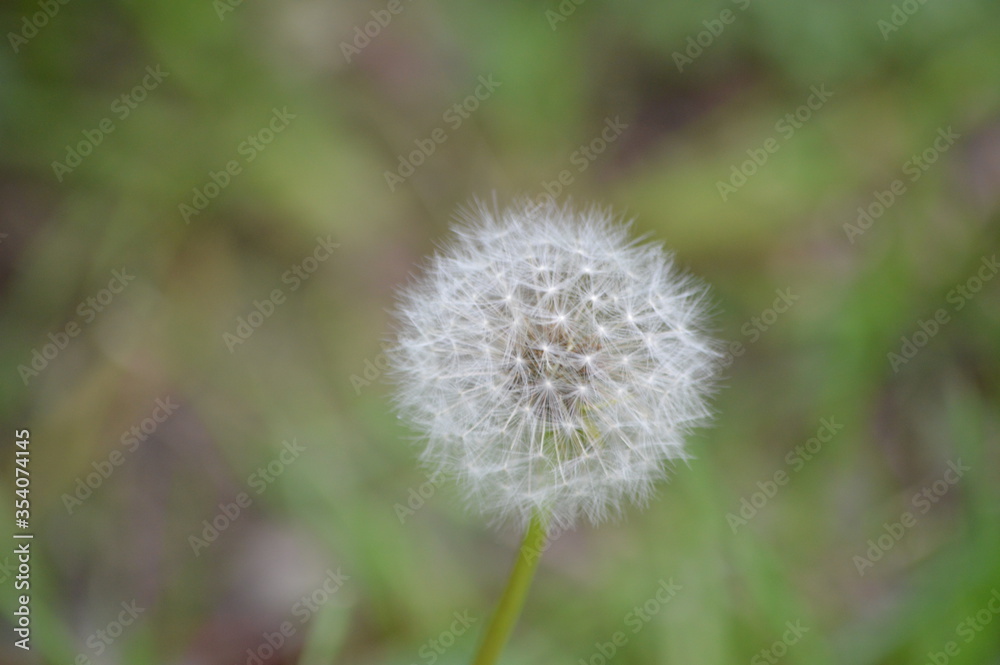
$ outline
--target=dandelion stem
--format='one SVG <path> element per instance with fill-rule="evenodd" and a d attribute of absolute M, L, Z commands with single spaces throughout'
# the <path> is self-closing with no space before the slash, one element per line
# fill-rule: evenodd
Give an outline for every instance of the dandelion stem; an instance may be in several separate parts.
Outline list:
<path fill-rule="evenodd" d="M 545 544 L 546 528 L 540 516 L 536 513 L 532 518 L 526 532 L 515 563 L 503 594 L 497 606 L 475 659 L 472 665 L 491 665 L 495 664 L 515 625 L 519 616 Z"/>

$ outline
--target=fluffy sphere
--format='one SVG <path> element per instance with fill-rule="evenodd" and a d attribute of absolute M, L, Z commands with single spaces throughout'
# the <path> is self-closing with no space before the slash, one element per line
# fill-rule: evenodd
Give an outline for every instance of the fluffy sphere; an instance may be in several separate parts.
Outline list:
<path fill-rule="evenodd" d="M 500 212 L 479 204 L 460 214 L 453 240 L 431 259 L 424 275 L 402 291 L 397 311 L 398 335 L 390 354 L 399 411 L 421 434 L 425 445 L 421 458 L 433 475 L 455 476 L 471 507 L 497 522 L 513 522 L 522 528 L 537 510 L 556 530 L 570 527 L 581 517 L 596 523 L 619 514 L 627 502 L 644 504 L 673 461 L 685 458 L 684 437 L 692 427 L 703 424 L 709 414 L 706 401 L 718 352 L 702 328 L 706 312 L 706 287 L 674 271 L 671 258 L 659 245 L 638 243 L 607 211 L 593 208 L 580 212 L 550 204 L 520 202 Z"/>

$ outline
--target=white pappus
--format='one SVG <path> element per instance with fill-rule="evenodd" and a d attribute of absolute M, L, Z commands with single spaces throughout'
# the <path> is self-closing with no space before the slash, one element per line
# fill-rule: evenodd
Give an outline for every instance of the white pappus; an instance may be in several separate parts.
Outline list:
<path fill-rule="evenodd" d="M 594 523 L 620 515 L 625 503 L 645 504 L 673 461 L 686 458 L 684 436 L 709 417 L 707 401 L 719 352 L 716 343 L 703 332 L 709 304 L 705 285 L 674 270 L 671 256 L 658 245 L 639 243 L 609 211 L 594 207 L 579 211 L 552 203 L 520 201 L 501 211 L 477 202 L 459 214 L 452 241 L 431 258 L 424 273 L 401 291 L 396 313 L 397 334 L 389 355 L 399 414 L 419 432 L 424 445 L 421 460 L 433 475 L 454 476 L 472 508 L 495 521 L 524 527 L 536 511 L 551 528 L 566 529 L 583 517 Z"/>

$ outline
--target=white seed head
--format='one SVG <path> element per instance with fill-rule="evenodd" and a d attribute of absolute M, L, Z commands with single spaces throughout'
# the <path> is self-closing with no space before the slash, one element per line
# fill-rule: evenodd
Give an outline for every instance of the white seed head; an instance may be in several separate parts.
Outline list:
<path fill-rule="evenodd" d="M 672 462 L 685 458 L 684 437 L 692 427 L 703 424 L 709 414 L 706 402 L 718 351 L 702 329 L 707 303 L 705 286 L 673 270 L 671 257 L 657 245 L 637 243 L 607 211 L 591 208 L 579 213 L 567 207 L 523 201 L 499 212 L 479 203 L 461 213 L 453 242 L 433 257 L 424 275 L 402 291 L 397 313 L 399 333 L 390 353 L 399 411 L 421 434 L 425 445 L 421 458 L 432 474 L 455 476 L 471 507 L 497 522 L 512 522 L 523 528 L 536 510 L 545 515 L 551 528 L 566 529 L 583 516 L 594 523 L 619 515 L 627 501 L 644 505 Z"/>

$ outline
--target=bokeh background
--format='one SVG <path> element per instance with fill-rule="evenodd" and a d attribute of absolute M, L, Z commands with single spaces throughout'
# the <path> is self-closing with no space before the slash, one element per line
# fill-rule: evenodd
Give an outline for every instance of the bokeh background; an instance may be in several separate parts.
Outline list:
<path fill-rule="evenodd" d="M 489 529 L 467 515 L 450 485 L 427 484 L 406 430 L 389 411 L 382 353 L 394 291 L 445 236 L 453 211 L 475 195 L 502 203 L 518 195 L 610 205 L 676 252 L 677 263 L 714 285 L 717 335 L 730 346 L 714 426 L 692 438 L 693 463 L 677 469 L 652 504 L 622 522 L 560 534 L 546 551 L 522 620 L 503 658 L 507 663 L 1000 663 L 1000 590 L 1000 280 L 995 276 L 1000 207 L 1000 8 L 987 0 L 662 3 L 539 2 L 96 1 L 7 1 L 0 10 L 0 240 L 3 542 L 0 552 L 0 662 L 14 664 L 467 663 L 516 552 L 518 534 Z M 29 653 L 12 646 L 15 431 L 30 428 L 33 634 Z M 664 604 L 654 594 L 670 581 L 681 588 Z"/>

